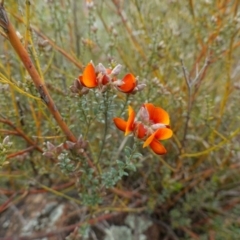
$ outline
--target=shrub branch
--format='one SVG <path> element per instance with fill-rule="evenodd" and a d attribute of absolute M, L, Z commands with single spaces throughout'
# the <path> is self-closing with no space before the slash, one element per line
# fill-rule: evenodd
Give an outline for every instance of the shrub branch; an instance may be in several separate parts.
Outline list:
<path fill-rule="evenodd" d="M 69 140 L 73 142 L 76 142 L 76 138 L 70 130 L 67 125 L 63 119 L 56 106 L 48 91 L 46 86 L 41 78 L 29 56 L 26 49 L 24 47 L 19 39 L 13 26 L 9 20 L 7 16 L 7 14 L 4 8 L 3 3 L 1 3 L 0 8 L 0 24 L 3 28 L 7 36 L 9 41 L 16 52 L 20 58 L 29 74 L 31 77 L 42 99 L 45 103 L 58 124 L 68 139 Z"/>

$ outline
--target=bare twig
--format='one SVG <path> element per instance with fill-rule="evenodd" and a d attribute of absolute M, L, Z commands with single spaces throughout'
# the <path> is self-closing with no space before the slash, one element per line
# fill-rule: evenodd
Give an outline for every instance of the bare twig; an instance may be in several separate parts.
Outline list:
<path fill-rule="evenodd" d="M 192 94 L 192 84 L 190 78 L 190 77 L 185 66 L 184 65 L 183 60 L 181 60 L 182 68 L 184 76 L 185 81 L 187 86 L 188 91 L 187 94 L 187 112 L 186 119 L 184 127 L 184 131 L 181 146 L 182 144 L 182 149 L 184 148 L 187 132 L 188 128 L 188 124 L 190 119 L 190 117 L 192 106 L 191 96 Z"/>
<path fill-rule="evenodd" d="M 7 159 L 13 158 L 19 156 L 20 156 L 33 150 L 34 148 L 34 146 L 31 146 L 27 148 L 17 152 L 7 155 Z"/>
<path fill-rule="evenodd" d="M 185 144 L 188 127 L 193 102 L 192 97 L 193 90 L 192 90 L 194 86 L 198 84 L 200 79 L 201 79 L 202 74 L 204 73 L 210 62 L 208 58 L 207 58 L 203 66 L 200 70 L 201 71 L 196 70 L 196 75 L 194 79 L 191 79 L 189 73 L 188 73 L 186 68 L 184 65 L 183 60 L 181 60 L 182 68 L 184 76 L 188 90 L 187 96 L 188 100 L 187 107 L 187 113 L 186 120 L 184 128 L 184 132 L 182 142 L 182 149 L 183 149 Z"/>
<path fill-rule="evenodd" d="M 187 109 L 186 120 L 184 126 L 183 135 L 181 143 L 181 145 L 180 154 L 183 151 L 186 143 L 186 140 L 188 129 L 190 118 L 191 113 L 193 104 L 193 100 L 194 101 L 192 96 L 193 94 L 193 87 L 197 85 L 202 78 L 201 78 L 203 73 L 204 73 L 208 66 L 210 62 L 208 58 L 207 58 L 202 68 L 201 68 L 199 72 L 197 68 L 196 71 L 196 75 L 194 79 L 191 79 L 190 75 L 187 70 L 182 59 L 181 60 L 182 69 L 184 77 L 187 87 Z M 180 169 L 182 164 L 181 161 L 180 157 L 177 164 L 177 169 Z"/>

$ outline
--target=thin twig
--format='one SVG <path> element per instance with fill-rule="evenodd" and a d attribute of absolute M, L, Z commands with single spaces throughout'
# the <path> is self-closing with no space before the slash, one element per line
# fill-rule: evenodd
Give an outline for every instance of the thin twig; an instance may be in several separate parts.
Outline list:
<path fill-rule="evenodd" d="M 203 66 L 199 72 L 197 72 L 196 77 L 193 79 L 191 84 L 193 85 L 191 86 L 197 85 L 199 81 L 200 80 L 202 75 L 210 63 L 210 61 L 208 57 L 207 57 L 205 61 Z"/>
<path fill-rule="evenodd" d="M 187 110 L 186 121 L 185 121 L 183 137 L 181 142 L 182 148 L 183 149 L 185 144 L 188 127 L 188 124 L 190 119 L 190 115 L 192 107 L 191 95 L 192 91 L 192 86 L 190 78 L 186 68 L 184 65 L 183 60 L 181 60 L 182 68 L 184 74 L 184 78 L 187 86 L 188 91 L 187 96 Z"/>
<path fill-rule="evenodd" d="M 36 147 L 33 146 L 31 146 L 25 149 L 11 154 L 7 155 L 7 159 L 13 158 L 18 156 L 22 155 L 31 151 Z"/>
<path fill-rule="evenodd" d="M 181 144 L 182 142 L 182 149 L 183 149 L 185 144 L 189 121 L 192 108 L 193 101 L 192 98 L 192 92 L 193 94 L 192 88 L 199 83 L 199 81 L 206 68 L 207 68 L 210 62 L 208 58 L 207 57 L 203 66 L 200 70 L 199 73 L 197 69 L 196 74 L 196 75 L 194 79 L 191 79 L 189 74 L 185 66 L 184 65 L 183 60 L 181 60 L 181 63 L 185 81 L 188 89 L 187 98 L 187 114 L 185 123 L 184 128 L 183 138 Z"/>

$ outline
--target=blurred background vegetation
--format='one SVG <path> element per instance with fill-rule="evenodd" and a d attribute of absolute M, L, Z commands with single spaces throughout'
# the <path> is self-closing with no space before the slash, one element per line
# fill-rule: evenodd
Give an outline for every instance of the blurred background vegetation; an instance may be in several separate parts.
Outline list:
<path fill-rule="evenodd" d="M 12 23 L 46 85 L 63 118 L 76 137 L 81 136 L 89 144 L 85 150 L 98 171 L 88 167 L 86 156 L 65 151 L 53 160 L 41 154 L 47 150 L 47 141 L 57 146 L 67 140 L 46 107 L 27 72 L 11 46 L 2 28 L 0 38 L 0 173 L 0 218 L 2 222 L 15 214 L 21 214 L 20 207 L 31 208 L 27 198 L 43 195 L 47 205 L 52 201 L 72 207 L 70 212 L 57 228 L 30 228 L 23 230 L 31 220 L 28 215 L 21 216 L 25 221 L 15 221 L 16 229 L 9 223 L 1 232 L 1 237 L 28 234 L 29 239 L 38 236 L 60 236 L 62 240 L 66 235 L 70 239 L 239 239 L 240 231 L 240 176 L 239 172 L 240 146 L 240 93 L 240 48 L 240 5 L 238 0 L 163 0 L 144 1 L 140 0 L 75 0 L 43 1 L 5 0 L 4 6 Z M 174 136 L 164 143 L 168 153 L 159 157 L 130 137 L 126 139 L 113 125 L 112 118 L 118 116 L 126 118 L 128 104 L 137 109 L 145 102 L 150 102 L 165 109 L 169 113 Z M 111 92 L 102 95 L 96 90 L 91 90 L 89 94 L 81 96 L 72 94 L 69 88 L 91 59 L 96 64 L 100 62 L 109 67 L 119 64 L 123 65 L 122 76 L 129 71 L 147 86 L 142 92 L 127 96 L 121 93 Z M 140 223 L 136 228 L 128 222 L 135 222 L 134 215 L 149 225 L 152 230 L 147 231 Z M 116 233 L 115 225 L 121 226 Z"/>

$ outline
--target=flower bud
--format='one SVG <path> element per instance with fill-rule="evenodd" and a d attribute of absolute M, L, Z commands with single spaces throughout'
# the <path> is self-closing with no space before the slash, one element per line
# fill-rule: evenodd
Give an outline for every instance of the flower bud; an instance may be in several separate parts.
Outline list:
<path fill-rule="evenodd" d="M 147 109 L 143 106 L 140 108 L 140 119 L 141 117 L 142 121 L 147 122 L 149 122 L 149 113 Z"/>
<path fill-rule="evenodd" d="M 83 86 L 78 79 L 75 79 L 73 83 L 73 85 L 76 89 L 80 90 L 84 87 Z"/>
<path fill-rule="evenodd" d="M 50 152 L 46 151 L 48 152 L 43 152 L 43 154 L 42 155 L 48 158 L 53 158 L 54 156 L 55 155 L 51 152 Z"/>
<path fill-rule="evenodd" d="M 61 144 L 57 146 L 55 150 L 57 155 L 59 155 L 64 149 L 64 145 L 62 142 Z"/>
<path fill-rule="evenodd" d="M 10 140 L 9 136 L 6 136 L 3 140 L 3 145 L 7 145 L 8 144 Z"/>
<path fill-rule="evenodd" d="M 83 87 L 81 91 L 81 95 L 84 95 L 88 93 L 89 91 L 89 89 L 85 87 Z"/>
<path fill-rule="evenodd" d="M 137 91 L 142 91 L 146 86 L 146 84 L 145 84 L 141 83 L 143 84 L 138 84 L 136 88 Z"/>
<path fill-rule="evenodd" d="M 76 143 L 70 141 L 66 141 L 66 148 L 69 149 L 73 149 L 76 144 Z"/>
<path fill-rule="evenodd" d="M 54 144 L 50 143 L 52 142 L 47 141 L 46 145 L 48 150 L 53 150 L 55 148 Z"/>
<path fill-rule="evenodd" d="M 111 75 L 117 76 L 120 72 L 122 68 L 122 65 L 118 64 L 118 65 L 114 67 L 115 68 L 111 71 Z"/>
<path fill-rule="evenodd" d="M 96 72 L 99 72 L 103 74 L 104 75 L 108 74 L 107 73 L 107 70 L 106 69 L 102 63 L 99 63 L 96 67 Z"/>
<path fill-rule="evenodd" d="M 80 91 L 73 85 L 72 84 L 69 88 L 72 93 L 78 93 Z"/>

